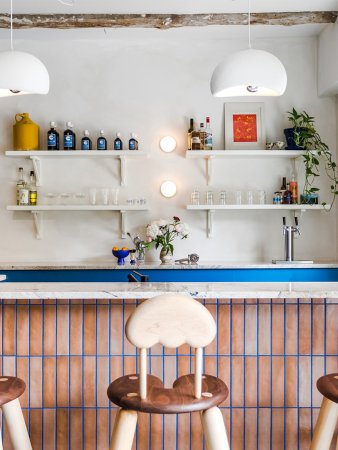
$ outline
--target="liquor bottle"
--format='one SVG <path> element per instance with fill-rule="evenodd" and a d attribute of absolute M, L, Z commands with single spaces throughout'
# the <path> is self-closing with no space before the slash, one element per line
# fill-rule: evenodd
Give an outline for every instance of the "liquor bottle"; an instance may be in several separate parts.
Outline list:
<path fill-rule="evenodd" d="M 280 189 L 282 200 L 282 202 L 283 204 L 284 192 L 287 190 L 286 177 L 283 177 L 282 180 L 282 185 Z"/>
<path fill-rule="evenodd" d="M 136 134 L 132 133 L 131 134 L 131 138 L 129 140 L 129 150 L 138 150 L 138 143 Z"/>
<path fill-rule="evenodd" d="M 206 127 L 205 132 L 204 149 L 207 150 L 212 150 L 213 148 L 212 131 L 210 125 L 210 117 L 206 117 Z"/>
<path fill-rule="evenodd" d="M 21 205 L 20 200 L 21 192 L 20 192 L 25 183 L 24 180 L 23 172 L 23 168 L 21 166 L 19 169 L 19 178 L 16 185 L 16 201 L 17 205 Z"/>
<path fill-rule="evenodd" d="M 67 122 L 66 125 L 67 129 L 64 132 L 64 150 L 76 150 L 76 136 L 73 130 L 72 131 L 73 125 L 71 122 Z"/>
<path fill-rule="evenodd" d="M 88 130 L 84 130 L 84 136 L 81 141 L 81 150 L 92 150 L 92 142 L 90 138 L 89 137 L 89 132 Z"/>
<path fill-rule="evenodd" d="M 200 132 L 197 130 L 193 129 L 192 134 L 191 132 L 192 150 L 201 150 L 201 145 Z"/>
<path fill-rule="evenodd" d="M 28 206 L 29 204 L 29 189 L 27 184 L 24 179 L 23 173 L 23 169 L 21 168 L 19 169 L 20 173 L 20 183 L 22 183 L 20 188 L 19 189 L 18 198 L 19 196 L 19 203 L 17 203 L 21 206 Z"/>
<path fill-rule="evenodd" d="M 118 132 L 116 135 L 116 139 L 114 141 L 114 150 L 123 150 L 123 143 L 121 139 L 121 133 Z"/>
<path fill-rule="evenodd" d="M 205 134 L 206 136 L 205 130 L 204 123 L 200 123 L 200 127 L 199 131 L 200 137 L 200 149 L 203 150 L 205 149 Z"/>
<path fill-rule="evenodd" d="M 192 133 L 194 129 L 194 119 L 192 118 L 190 118 L 190 125 L 188 131 L 188 150 L 192 150 Z"/>
<path fill-rule="evenodd" d="M 104 130 L 100 130 L 100 135 L 97 140 L 97 149 L 100 150 L 107 150 L 107 141 L 104 135 Z"/>
<path fill-rule="evenodd" d="M 290 183 L 290 189 L 292 196 L 292 204 L 298 204 L 298 184 L 296 180 L 295 182 L 295 177 L 293 174 Z"/>
<path fill-rule="evenodd" d="M 59 134 L 56 130 L 56 126 L 55 122 L 50 122 L 50 129 L 47 134 L 48 142 L 48 150 L 59 150 Z"/>
<path fill-rule="evenodd" d="M 37 204 L 37 190 L 36 186 L 35 177 L 34 171 L 31 171 L 30 174 L 30 183 L 28 189 L 29 187 L 29 205 L 36 206 Z"/>
<path fill-rule="evenodd" d="M 292 202 L 292 192 L 291 194 L 289 183 L 287 183 L 287 188 L 284 192 L 283 194 L 283 198 L 282 203 L 285 204 L 291 204 Z"/>

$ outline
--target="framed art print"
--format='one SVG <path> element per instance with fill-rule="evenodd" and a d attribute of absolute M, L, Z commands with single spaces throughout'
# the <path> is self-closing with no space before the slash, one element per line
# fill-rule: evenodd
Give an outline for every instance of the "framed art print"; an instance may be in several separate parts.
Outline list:
<path fill-rule="evenodd" d="M 251 150 L 265 149 L 266 142 L 266 138 L 264 114 L 264 103 L 253 103 L 225 103 L 225 150 Z"/>

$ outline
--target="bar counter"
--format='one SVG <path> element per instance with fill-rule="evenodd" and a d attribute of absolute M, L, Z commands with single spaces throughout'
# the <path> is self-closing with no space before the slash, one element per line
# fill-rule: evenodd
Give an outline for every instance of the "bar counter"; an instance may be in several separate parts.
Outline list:
<path fill-rule="evenodd" d="M 107 450 L 116 408 L 107 401 L 106 390 L 109 382 L 123 374 L 135 373 L 138 361 L 135 349 L 124 337 L 124 325 L 130 313 L 141 300 L 165 292 L 191 295 L 205 304 L 216 320 L 218 331 L 216 340 L 205 349 L 205 372 L 222 378 L 229 387 L 230 393 L 225 403 L 221 405 L 230 439 L 232 450 L 291 449 L 308 450 L 321 399 L 315 385 L 317 377 L 338 370 L 338 283 L 0 283 L 1 365 L 2 374 L 19 376 L 27 382 L 27 389 L 21 400 L 33 447 L 37 449 L 94 449 Z M 161 417 L 141 414 L 134 450 L 203 450 L 203 441 L 198 414 Z M 185 345 L 174 351 L 157 346 L 150 351 L 150 372 L 160 377 L 165 377 L 167 387 L 177 377 L 190 371 L 193 363 L 193 352 Z M 5 446 L 9 444 L 5 427 L 4 432 Z"/>

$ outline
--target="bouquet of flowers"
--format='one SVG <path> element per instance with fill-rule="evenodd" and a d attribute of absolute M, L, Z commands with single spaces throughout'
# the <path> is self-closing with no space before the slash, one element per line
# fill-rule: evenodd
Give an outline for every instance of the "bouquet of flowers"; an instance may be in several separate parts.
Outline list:
<path fill-rule="evenodd" d="M 161 257 L 167 255 L 173 255 L 174 249 L 173 242 L 175 238 L 186 239 L 189 233 L 189 229 L 188 225 L 180 221 L 178 217 L 174 216 L 172 221 L 162 220 L 154 221 L 149 225 L 147 226 L 146 235 L 146 241 L 149 243 L 155 243 L 156 250 L 160 245 L 162 247 L 161 252 Z"/>

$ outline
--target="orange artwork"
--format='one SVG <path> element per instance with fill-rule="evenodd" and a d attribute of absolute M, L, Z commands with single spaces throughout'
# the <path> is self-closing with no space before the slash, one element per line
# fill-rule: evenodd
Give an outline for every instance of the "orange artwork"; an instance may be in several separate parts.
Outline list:
<path fill-rule="evenodd" d="M 233 138 L 234 142 L 257 142 L 257 114 L 233 114 Z"/>

